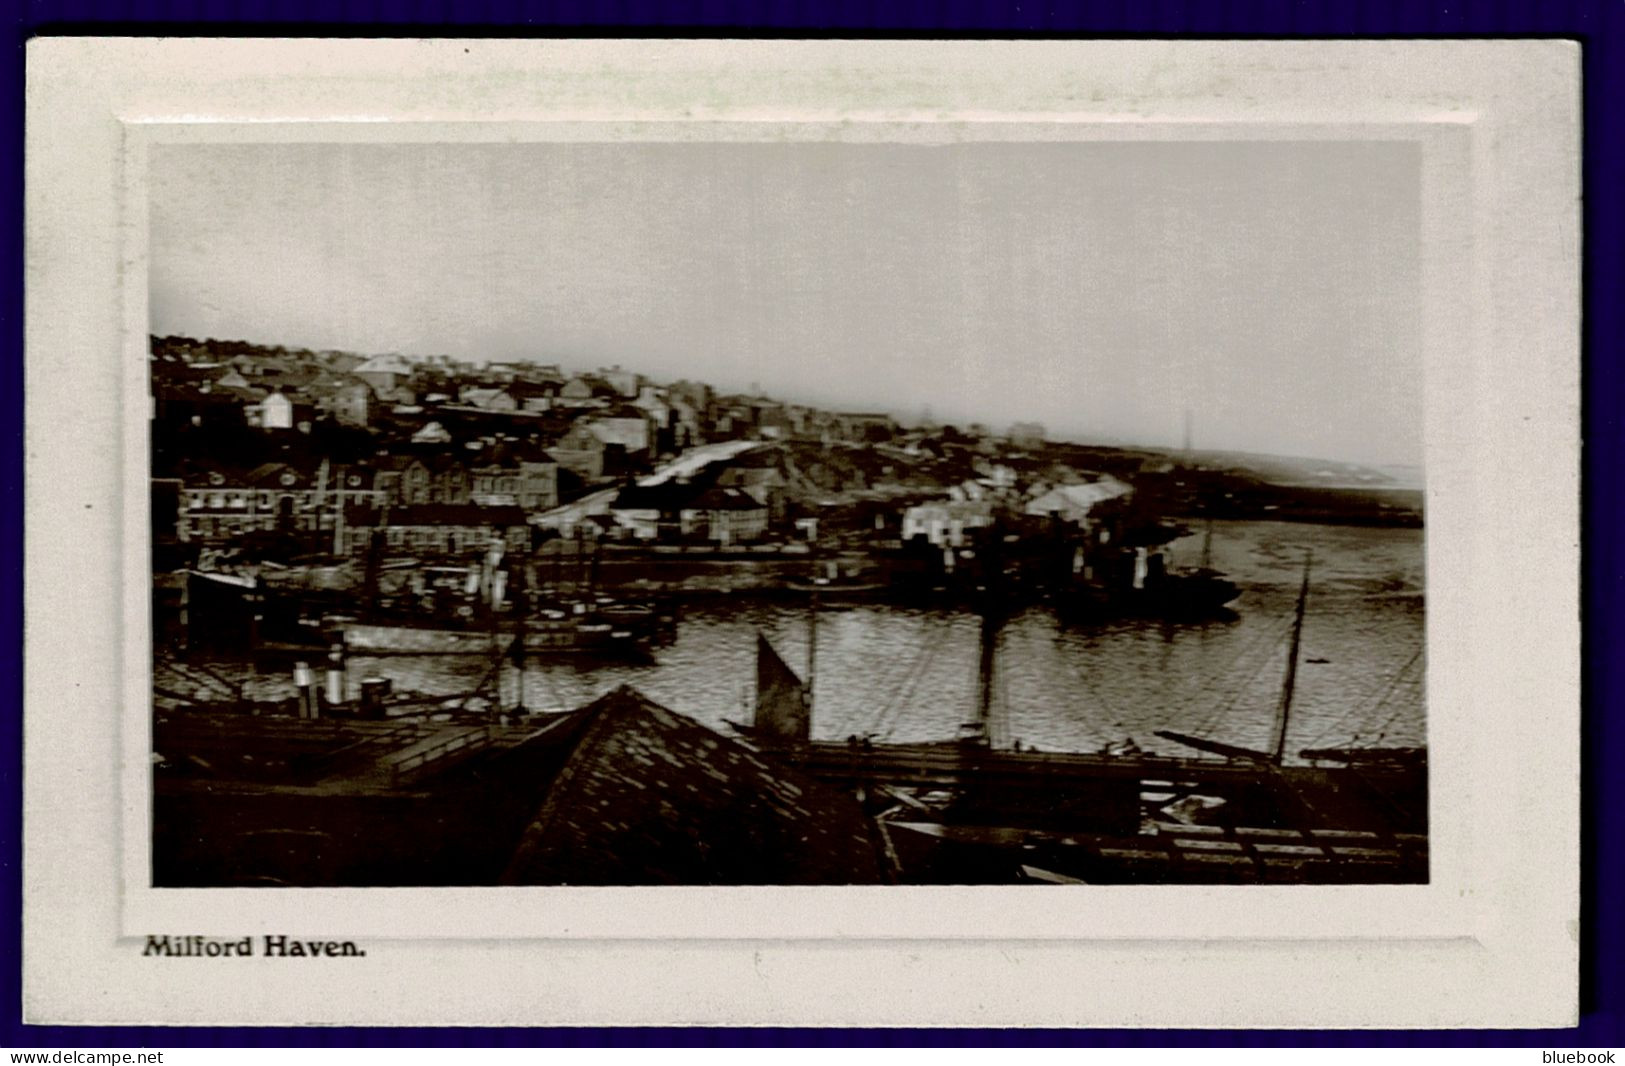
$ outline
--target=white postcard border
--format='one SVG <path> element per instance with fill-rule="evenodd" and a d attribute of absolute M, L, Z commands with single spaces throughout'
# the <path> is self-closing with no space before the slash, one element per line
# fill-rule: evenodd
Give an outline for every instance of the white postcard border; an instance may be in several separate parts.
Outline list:
<path fill-rule="evenodd" d="M 107 1022 L 628 1023 L 1334 1025 L 1559 1024 L 1574 1012 L 1578 754 L 1577 463 L 1578 454 L 1577 51 L 1564 42 L 961 42 L 136 42 L 55 40 L 30 48 L 25 953 L 30 1020 Z M 920 129 L 1050 126 L 1126 138 L 1208 131 L 1411 129 L 1424 144 L 1430 737 L 1433 742 L 1434 879 L 1429 886 L 1073 889 L 793 889 L 153 890 L 145 886 L 147 744 L 145 403 L 145 292 L 141 153 L 152 138 L 312 139 L 311 119 L 342 122 L 342 136 L 399 138 L 402 121 L 458 121 L 449 137 L 488 138 L 501 122 L 609 123 L 627 136 L 651 123 L 766 123 L 839 122 L 842 139 Z M 139 957 L 139 933 L 219 931 L 368 935 L 367 958 L 297 970 L 265 962 L 184 969 Z M 1432 209 L 1468 187 L 1471 215 Z M 97 607 L 122 588 L 122 617 Z"/>

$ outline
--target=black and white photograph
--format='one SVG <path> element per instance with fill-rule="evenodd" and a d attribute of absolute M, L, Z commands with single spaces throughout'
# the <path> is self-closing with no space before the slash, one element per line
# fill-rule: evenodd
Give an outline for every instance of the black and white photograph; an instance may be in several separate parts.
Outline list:
<path fill-rule="evenodd" d="M 1270 142 L 302 144 L 155 145 L 150 155 L 150 317 L 153 630 L 152 881 L 158 886 L 1416 883 L 1429 879 L 1418 145 L 1401 141 Z"/>
<path fill-rule="evenodd" d="M 1573 1013 L 1578 852 L 1578 52 L 1561 41 L 60 41 L 31 51 L 24 935 L 29 1017 L 101 1024 L 1288 1026 L 1556 1025 Z"/>

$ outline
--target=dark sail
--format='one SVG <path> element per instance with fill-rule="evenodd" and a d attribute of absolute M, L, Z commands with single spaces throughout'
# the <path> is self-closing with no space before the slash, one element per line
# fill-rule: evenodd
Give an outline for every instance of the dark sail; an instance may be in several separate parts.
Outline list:
<path fill-rule="evenodd" d="M 810 710 L 803 682 L 781 658 L 764 636 L 758 633 L 758 659 L 757 700 L 754 725 L 758 732 L 768 737 L 789 742 L 805 742 L 810 736 Z"/>

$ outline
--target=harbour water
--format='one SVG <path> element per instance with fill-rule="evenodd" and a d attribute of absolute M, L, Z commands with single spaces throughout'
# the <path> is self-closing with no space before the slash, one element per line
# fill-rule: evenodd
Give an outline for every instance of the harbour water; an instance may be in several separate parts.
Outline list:
<path fill-rule="evenodd" d="M 1314 559 L 1288 749 L 1355 744 L 1394 746 L 1425 744 L 1423 544 L 1422 530 L 1233 521 L 1212 526 L 1211 563 L 1242 587 L 1232 620 L 1174 626 L 1138 619 L 1086 626 L 1061 624 L 1047 607 L 1028 608 L 1008 620 L 998 638 L 990 731 L 996 744 L 1085 753 L 1131 739 L 1145 751 L 1192 754 L 1152 734 L 1166 728 L 1252 748 L 1267 748 L 1285 673 L 1288 640 L 1306 550 Z M 979 619 L 966 612 L 868 605 L 822 608 L 816 618 L 815 739 L 870 735 L 879 743 L 950 739 L 976 715 Z M 755 683 L 755 633 L 763 632 L 793 668 L 806 671 L 810 611 L 790 603 L 715 599 L 686 603 L 676 639 L 640 665 L 532 660 L 523 672 L 523 703 L 536 712 L 571 710 L 626 682 L 664 705 L 721 729 L 729 719 L 748 722 Z M 371 673 L 392 678 L 397 688 L 447 697 L 473 690 L 491 667 L 480 657 L 394 656 L 350 659 L 350 684 Z M 1173 545 L 1174 565 L 1197 566 L 1204 540 L 1199 532 Z M 283 696 L 284 680 L 262 675 L 250 686 L 266 699 Z M 510 664 L 502 669 L 502 702 L 514 703 L 521 680 Z"/>

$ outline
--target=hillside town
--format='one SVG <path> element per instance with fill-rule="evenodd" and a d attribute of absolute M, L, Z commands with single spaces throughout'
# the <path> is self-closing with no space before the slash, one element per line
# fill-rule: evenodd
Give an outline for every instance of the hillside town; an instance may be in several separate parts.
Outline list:
<path fill-rule="evenodd" d="M 234 562 L 286 565 L 319 558 L 357 559 L 379 538 L 387 551 L 435 556 L 478 555 L 491 543 L 547 553 L 550 542 L 594 543 L 624 561 L 658 550 L 691 558 L 743 554 L 758 560 L 804 556 L 815 547 L 830 558 L 825 576 L 864 576 L 909 547 L 940 571 L 995 522 L 1083 532 L 1104 520 L 1141 526 L 1138 573 L 1157 565 L 1154 539 L 1143 531 L 1168 515 L 1240 508 L 1261 489 L 1256 480 L 1176 462 L 1166 453 L 1050 443 L 1037 423 L 1018 423 L 999 434 L 982 425 L 946 426 L 921 417 L 906 426 L 891 413 L 832 411 L 752 393 L 727 395 L 700 381 L 657 382 L 621 365 L 581 372 L 536 362 L 471 363 L 440 356 L 367 355 L 155 336 L 151 341 L 153 531 L 156 569 L 229 569 Z M 737 590 L 780 579 L 736 571 L 723 584 Z M 691 574 L 685 588 L 707 587 Z"/>
<path fill-rule="evenodd" d="M 1044 454 L 1043 427 L 1025 423 L 1000 436 L 981 426 L 902 425 L 888 413 L 828 411 L 754 394 L 723 394 L 697 381 L 658 383 L 618 365 L 580 373 L 540 363 L 468 364 L 443 357 L 363 356 L 165 337 L 152 339 L 154 536 L 160 552 L 178 563 L 218 562 L 224 550 L 284 564 L 305 555 L 356 556 L 380 529 L 390 549 L 442 555 L 481 550 L 493 538 L 518 551 L 562 537 L 617 545 L 711 550 L 802 551 L 819 541 L 854 548 L 921 539 L 936 548 L 958 548 L 1001 509 L 1082 520 L 1092 506 L 1129 494 L 1129 485 L 1108 474 L 1084 474 Z"/>

